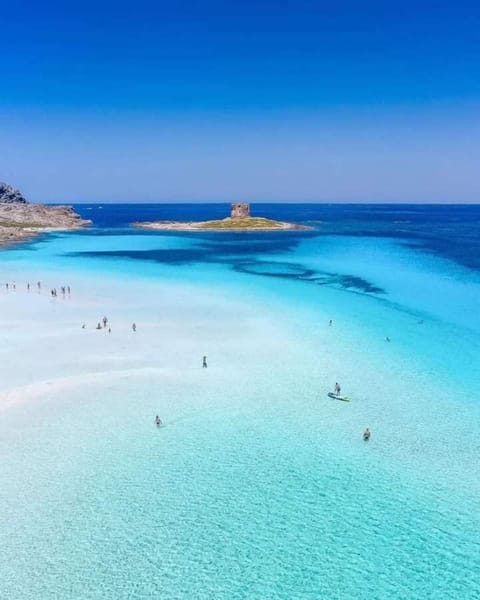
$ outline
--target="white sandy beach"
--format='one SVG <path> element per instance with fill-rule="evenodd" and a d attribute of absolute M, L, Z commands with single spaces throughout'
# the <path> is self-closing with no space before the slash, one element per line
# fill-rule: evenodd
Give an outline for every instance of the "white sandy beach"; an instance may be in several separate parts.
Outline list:
<path fill-rule="evenodd" d="M 260 322 L 259 316 L 245 306 L 229 303 L 227 308 L 223 299 L 215 294 L 200 296 L 199 290 L 187 285 L 148 284 L 144 281 L 136 285 L 97 278 L 69 280 L 71 295 L 60 293 L 61 284 L 68 284 L 51 276 L 43 281 L 40 293 L 33 278 L 29 293 L 26 289 L 27 281 L 16 278 L 16 291 L 11 282 L 8 293 L 3 285 L 0 291 L 2 333 L 2 365 L 5 374 L 0 383 L 1 395 L 0 410 L 19 402 L 29 402 L 44 396 L 57 397 L 87 383 L 118 382 L 133 376 L 155 378 L 159 386 L 163 377 L 174 374 L 181 381 L 191 377 L 191 372 L 202 368 L 202 355 L 207 355 L 212 367 L 235 374 L 234 352 L 245 365 L 251 342 Z M 265 322 L 261 345 L 255 342 L 256 361 L 262 353 L 274 355 L 279 339 L 279 332 L 268 332 L 269 323 Z M 107 315 L 109 325 L 99 331 L 95 326 Z M 52 299 L 50 291 L 55 286 L 58 296 Z M 138 331 L 131 331 L 134 321 Z"/>

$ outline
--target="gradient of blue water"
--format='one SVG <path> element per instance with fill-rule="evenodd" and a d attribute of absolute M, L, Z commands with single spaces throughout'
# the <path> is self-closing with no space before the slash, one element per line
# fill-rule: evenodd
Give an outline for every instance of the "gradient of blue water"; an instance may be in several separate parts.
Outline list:
<path fill-rule="evenodd" d="M 319 224 L 321 232 L 337 235 L 384 237 L 398 239 L 405 245 L 427 250 L 475 269 L 480 269 L 480 205 L 422 205 L 294 204 L 257 204 L 252 206 L 252 213 L 280 220 Z M 118 204 L 114 205 L 77 205 L 76 209 L 86 218 L 90 218 L 101 228 L 113 228 L 124 227 L 136 220 L 195 220 L 223 218 L 229 212 L 229 204 Z"/>
<path fill-rule="evenodd" d="M 133 220 L 218 218 L 225 214 L 225 206 L 81 206 L 82 213 L 95 220 L 95 228 L 82 234 L 50 236 L 39 242 L 1 254 L 1 269 L 12 274 L 16 269 L 69 270 L 86 276 L 127 279 L 139 285 L 155 281 L 182 282 L 237 298 L 266 320 L 272 318 L 286 334 L 290 344 L 258 366 L 247 380 L 228 370 L 228 400 L 223 376 L 198 391 L 193 380 L 172 381 L 163 392 L 176 400 L 175 426 L 165 429 L 161 445 L 144 431 L 144 417 L 134 399 L 153 395 L 148 383 L 140 380 L 116 390 L 100 390 L 106 400 L 99 406 L 95 399 L 99 388 L 75 393 L 66 406 L 38 407 L 41 435 L 27 417 L 30 409 L 15 410 L 2 420 L 2 513 L 8 516 L 1 527 L 5 550 L 0 562 L 4 575 L 0 587 L 9 598 L 282 598 L 474 599 L 480 596 L 479 500 L 480 408 L 476 393 L 480 384 L 479 302 L 480 294 L 478 255 L 480 207 L 430 207 L 261 206 L 257 211 L 270 217 L 317 224 L 315 232 L 275 234 L 160 234 L 130 230 L 127 224 Z M 315 389 L 325 383 L 319 369 L 339 368 L 337 353 L 343 357 L 341 377 L 359 400 L 347 408 L 319 405 Z M 375 424 L 375 443 L 365 448 L 356 434 L 367 418 Z M 330 348 L 332 364 L 316 364 L 315 351 Z M 191 413 L 191 398 L 203 408 L 200 428 Z M 325 314 L 334 320 L 337 333 L 325 329 Z M 402 440 L 402 429 L 417 439 Z"/>

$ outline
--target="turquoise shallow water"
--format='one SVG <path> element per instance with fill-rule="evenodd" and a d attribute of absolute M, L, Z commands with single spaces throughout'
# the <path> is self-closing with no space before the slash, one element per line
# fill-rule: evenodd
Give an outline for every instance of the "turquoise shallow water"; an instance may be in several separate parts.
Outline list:
<path fill-rule="evenodd" d="M 446 258 L 405 246 L 392 238 L 335 235 L 309 236 L 272 248 L 268 240 L 246 237 L 213 241 L 192 236 L 137 235 L 127 230 L 99 230 L 95 233 L 55 236 L 0 255 L 2 279 L 17 281 L 17 294 L 2 292 L 2 394 L 18 388 L 17 401 L 0 413 L 1 597 L 16 599 L 216 598 L 221 599 L 472 599 L 480 597 L 480 480 L 478 471 L 480 429 L 478 313 L 474 310 L 480 297 L 477 271 Z M 74 294 L 71 303 L 25 292 L 23 281 L 40 279 L 71 284 Z M 79 322 L 93 323 L 107 311 L 113 323 L 112 336 L 99 339 L 95 331 L 81 332 Z M 348 404 L 329 400 L 326 395 L 337 379 L 353 401 Z M 166 424 L 158 431 L 151 422 L 158 412 Z M 367 425 L 373 432 L 367 445 L 360 436 Z M 134 340 L 127 327 L 133 319 L 139 324 Z M 209 369 L 198 368 L 203 353 L 209 356 Z M 43 388 L 32 396 L 29 387 L 41 381 Z"/>

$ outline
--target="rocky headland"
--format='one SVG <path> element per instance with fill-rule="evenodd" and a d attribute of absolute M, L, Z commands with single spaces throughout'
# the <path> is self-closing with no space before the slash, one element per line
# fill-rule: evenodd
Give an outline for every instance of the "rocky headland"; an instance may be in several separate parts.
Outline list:
<path fill-rule="evenodd" d="M 70 206 L 53 206 L 30 204 L 19 191 L 4 183 L 0 183 L 0 247 L 8 244 L 27 240 L 43 232 L 54 231 L 65 231 L 78 229 L 90 224 L 90 221 L 82 219 Z"/>

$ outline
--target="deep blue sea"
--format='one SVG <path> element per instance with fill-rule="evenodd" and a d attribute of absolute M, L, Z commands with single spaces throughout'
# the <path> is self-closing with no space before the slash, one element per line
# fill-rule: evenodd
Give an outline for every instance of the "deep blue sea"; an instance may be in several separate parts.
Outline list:
<path fill-rule="evenodd" d="M 229 214 L 228 204 L 93 204 L 74 207 L 94 224 L 83 231 L 50 234 L 0 253 L 0 544 L 0 597 L 15 600 L 115 600 L 119 599 L 310 600 L 475 600 L 480 597 L 480 206 L 253 204 L 252 214 L 310 225 L 309 231 L 223 233 L 146 231 L 130 226 L 135 221 L 217 219 Z M 348 403 L 327 397 L 337 381 Z M 50 296 L 51 287 L 71 286 L 71 295 Z M 105 314 L 111 330 L 95 328 Z M 158 429 L 152 423 L 158 413 L 165 425 Z M 369 443 L 361 438 L 366 426 L 372 433 Z"/>
<path fill-rule="evenodd" d="M 480 270 L 480 205 L 450 205 L 334 204 L 270 204 L 253 204 L 252 213 L 279 220 L 297 222 L 319 226 L 316 235 L 344 235 L 354 237 L 374 237 L 398 239 L 404 245 L 427 251 L 455 261 L 462 265 Z M 81 204 L 74 207 L 85 218 L 92 219 L 96 228 L 123 228 L 135 221 L 164 220 L 199 220 L 224 218 L 229 212 L 229 204 L 121 204 L 89 205 Z M 290 234 L 286 242 L 295 243 L 295 234 Z M 272 244 L 283 240 L 277 235 Z M 229 234 L 222 234 L 223 239 Z"/>

